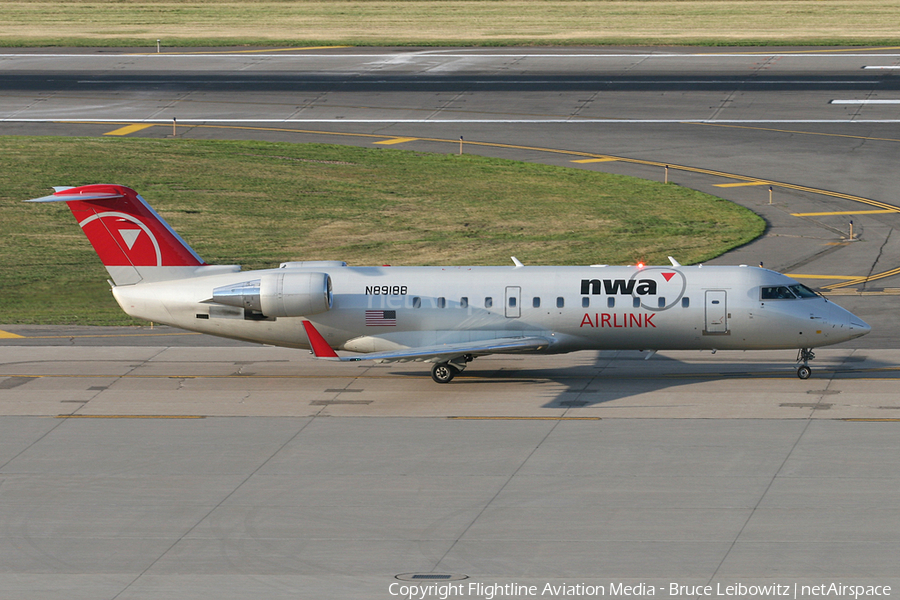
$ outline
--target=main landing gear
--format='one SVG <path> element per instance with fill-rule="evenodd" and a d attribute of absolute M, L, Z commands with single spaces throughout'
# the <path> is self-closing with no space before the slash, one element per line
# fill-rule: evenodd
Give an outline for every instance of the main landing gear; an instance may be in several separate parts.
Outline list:
<path fill-rule="evenodd" d="M 797 375 L 802 381 L 810 378 L 812 372 L 808 362 L 816 357 L 810 348 L 803 348 L 798 351 L 797 363 L 802 362 L 803 364 L 797 368 Z"/>
<path fill-rule="evenodd" d="M 432 368 L 431 375 L 433 380 L 437 383 L 448 383 L 465 368 L 468 363 L 475 359 L 472 354 L 467 354 L 446 362 L 435 363 Z"/>
<path fill-rule="evenodd" d="M 435 363 L 432 368 L 431 375 L 433 380 L 438 383 L 448 383 L 461 371 L 449 363 Z"/>

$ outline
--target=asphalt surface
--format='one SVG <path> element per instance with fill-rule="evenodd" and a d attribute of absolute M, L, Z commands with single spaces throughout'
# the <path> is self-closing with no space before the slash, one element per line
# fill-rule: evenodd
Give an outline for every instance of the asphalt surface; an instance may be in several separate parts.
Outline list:
<path fill-rule="evenodd" d="M 298 352 L 217 340 L 162 328 L 98 329 L 1 326 L 0 348 L 0 587 L 9 598 L 298 598 L 392 598 L 418 572 L 420 585 L 465 577 L 462 597 L 487 598 L 479 584 L 553 585 L 642 586 L 643 596 L 701 597 L 704 584 L 729 597 L 759 596 L 742 586 L 777 583 L 800 597 L 824 595 L 802 585 L 900 585 L 896 413 L 898 248 L 893 176 L 900 112 L 896 51 L 851 49 L 501 49 L 340 49 L 161 55 L 132 51 L 0 51 L 0 134 L 170 137 L 189 138 L 328 142 L 443 152 L 468 152 L 627 174 L 707 191 L 752 208 L 768 221 L 767 235 L 712 262 L 757 264 L 794 274 L 874 326 L 867 337 L 818 352 L 813 380 L 795 378 L 792 353 L 663 353 L 646 362 L 637 353 L 582 353 L 556 358 L 484 358 L 447 386 L 435 387 L 422 365 L 321 365 Z M 543 597 L 590 596 L 583 590 L 547 592 Z"/>

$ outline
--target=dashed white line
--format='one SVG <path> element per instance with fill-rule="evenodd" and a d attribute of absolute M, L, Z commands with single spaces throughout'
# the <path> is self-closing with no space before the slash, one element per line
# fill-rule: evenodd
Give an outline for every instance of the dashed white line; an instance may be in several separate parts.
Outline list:
<path fill-rule="evenodd" d="M 893 105 L 900 104 L 900 99 L 835 99 L 830 101 L 830 104 L 841 105 Z"/>

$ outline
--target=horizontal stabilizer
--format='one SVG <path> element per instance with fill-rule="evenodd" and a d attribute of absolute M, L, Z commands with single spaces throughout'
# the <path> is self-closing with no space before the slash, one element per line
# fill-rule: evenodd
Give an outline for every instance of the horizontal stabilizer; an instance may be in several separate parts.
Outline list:
<path fill-rule="evenodd" d="M 126 197 L 122 193 L 99 193 L 77 194 L 68 194 L 66 191 L 74 188 L 60 188 L 63 190 L 51 195 L 28 200 L 25 202 L 69 202 L 75 200 L 81 201 L 98 200 L 112 200 Z"/>

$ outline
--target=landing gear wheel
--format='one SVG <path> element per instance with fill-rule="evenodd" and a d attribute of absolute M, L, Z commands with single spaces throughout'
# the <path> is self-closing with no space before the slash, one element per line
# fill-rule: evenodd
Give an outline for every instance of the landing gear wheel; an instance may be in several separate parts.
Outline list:
<path fill-rule="evenodd" d="M 445 384 L 451 381 L 460 370 L 448 363 L 436 363 L 432 368 L 431 374 L 432 378 L 435 382 Z"/>
<path fill-rule="evenodd" d="M 814 352 L 809 348 L 801 348 L 798 352 L 797 362 L 803 363 L 799 368 L 798 366 L 797 374 L 800 379 L 803 380 L 809 379 L 811 375 L 811 369 L 808 365 L 809 361 L 815 358 Z"/>

